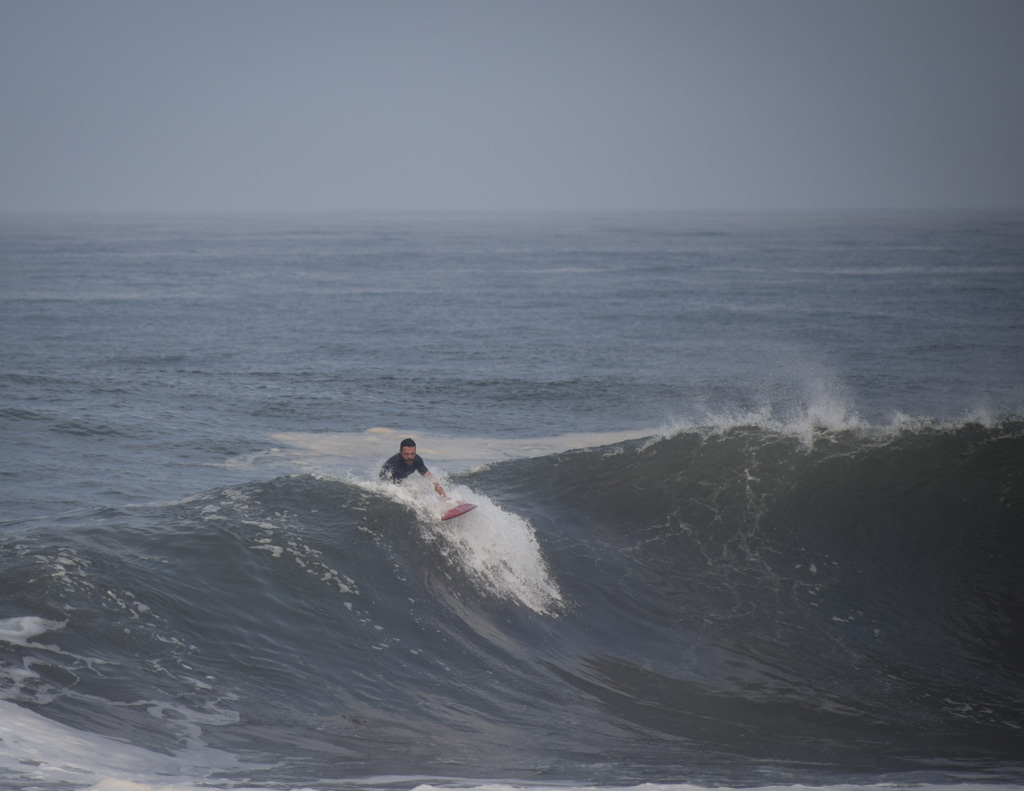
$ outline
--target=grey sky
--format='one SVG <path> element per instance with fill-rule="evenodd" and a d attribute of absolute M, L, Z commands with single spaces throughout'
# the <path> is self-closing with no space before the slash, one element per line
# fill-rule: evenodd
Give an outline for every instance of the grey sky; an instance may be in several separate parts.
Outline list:
<path fill-rule="evenodd" d="M 850 208 L 1023 208 L 1024 200 L 1024 3 L 1019 0 L 734 0 L 654 2 L 643 0 L 448 0 L 337 2 L 238 0 L 96 1 L 0 0 L 0 210 L 448 210 Z"/>

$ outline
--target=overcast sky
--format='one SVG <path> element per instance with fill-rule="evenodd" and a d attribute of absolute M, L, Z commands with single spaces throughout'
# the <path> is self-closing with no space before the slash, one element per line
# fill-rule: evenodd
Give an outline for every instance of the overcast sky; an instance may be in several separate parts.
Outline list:
<path fill-rule="evenodd" d="M 446 0 L 331 2 L 324 0 L 0 0 L 0 210 L 605 210 L 815 208 L 1024 208 L 1024 0 L 674 0 Z"/>

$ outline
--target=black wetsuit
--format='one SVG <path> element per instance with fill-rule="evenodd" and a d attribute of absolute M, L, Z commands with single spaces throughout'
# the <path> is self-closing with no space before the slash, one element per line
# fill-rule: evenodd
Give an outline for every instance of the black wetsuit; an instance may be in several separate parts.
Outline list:
<path fill-rule="evenodd" d="M 383 480 L 390 480 L 397 483 L 403 480 L 414 472 L 418 472 L 422 475 L 426 474 L 428 470 L 423 460 L 418 454 L 414 456 L 413 464 L 407 466 L 399 452 L 385 461 L 380 471 L 380 478 Z"/>

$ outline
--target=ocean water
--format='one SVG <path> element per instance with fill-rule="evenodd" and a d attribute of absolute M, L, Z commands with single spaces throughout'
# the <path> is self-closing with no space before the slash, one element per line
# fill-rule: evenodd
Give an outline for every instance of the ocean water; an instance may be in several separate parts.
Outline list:
<path fill-rule="evenodd" d="M 253 789 L 457 789 L 962 788 L 1024 788 L 1024 214 L 855 214 L 208 216 L 0 216 L 0 788 L 15 791 Z M 421 480 L 384 485 L 375 473 L 407 434 L 453 497 L 479 508 L 441 524 L 442 500 Z"/>

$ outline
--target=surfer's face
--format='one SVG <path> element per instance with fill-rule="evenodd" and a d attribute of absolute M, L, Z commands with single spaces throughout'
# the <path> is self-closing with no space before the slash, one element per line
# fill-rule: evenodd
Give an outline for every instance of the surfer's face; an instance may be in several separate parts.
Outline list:
<path fill-rule="evenodd" d="M 403 462 L 408 466 L 413 463 L 416 455 L 416 447 L 400 447 L 400 452 Z"/>

